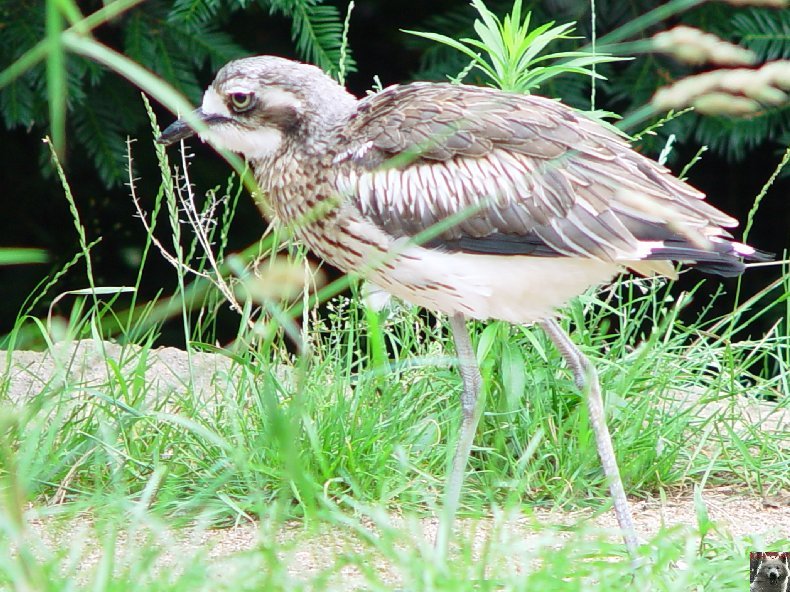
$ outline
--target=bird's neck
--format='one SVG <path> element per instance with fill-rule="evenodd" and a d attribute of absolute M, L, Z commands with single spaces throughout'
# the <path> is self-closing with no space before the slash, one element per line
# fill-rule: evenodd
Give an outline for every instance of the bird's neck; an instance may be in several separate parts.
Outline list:
<path fill-rule="evenodd" d="M 358 100 L 341 88 L 337 87 L 341 92 L 332 93 L 331 99 L 320 107 L 315 107 L 311 117 L 307 117 L 299 128 L 283 132 L 283 138 L 278 150 L 267 156 L 252 162 L 260 188 L 264 192 L 280 220 L 287 225 L 301 225 L 313 217 L 318 205 L 323 210 L 331 210 L 336 197 L 332 177 L 334 170 L 333 161 L 337 155 L 341 132 L 357 108 Z"/>
<path fill-rule="evenodd" d="M 329 134 L 324 133 L 317 139 L 293 137 L 286 138 L 277 152 L 266 158 L 256 160 L 251 163 L 261 190 L 281 222 L 288 226 L 298 227 L 309 223 L 317 206 L 333 195 L 330 176 L 332 171 L 331 163 L 334 156 L 335 133 Z M 321 206 L 322 211 L 331 203 Z"/>

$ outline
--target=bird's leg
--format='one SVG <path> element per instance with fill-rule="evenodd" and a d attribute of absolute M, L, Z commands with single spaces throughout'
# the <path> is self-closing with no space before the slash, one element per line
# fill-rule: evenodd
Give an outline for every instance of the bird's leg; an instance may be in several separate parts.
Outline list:
<path fill-rule="evenodd" d="M 596 371 L 590 362 L 554 320 L 544 320 L 540 324 L 560 352 L 573 373 L 577 386 L 585 396 L 588 408 L 589 419 L 594 432 L 597 448 L 605 476 L 608 483 L 616 517 L 627 549 L 631 556 L 635 556 L 638 544 L 634 528 L 629 504 L 625 494 L 610 435 L 607 425 L 602 397 Z"/>
<path fill-rule="evenodd" d="M 445 489 L 444 506 L 435 543 L 439 558 L 443 561 L 446 556 L 455 517 L 459 504 L 461 491 L 469 455 L 482 411 L 482 407 L 478 404 L 482 387 L 482 380 L 474 350 L 463 314 L 458 313 L 450 317 L 450 321 L 463 385 L 461 397 L 462 409 L 462 420 L 458 439 Z"/>

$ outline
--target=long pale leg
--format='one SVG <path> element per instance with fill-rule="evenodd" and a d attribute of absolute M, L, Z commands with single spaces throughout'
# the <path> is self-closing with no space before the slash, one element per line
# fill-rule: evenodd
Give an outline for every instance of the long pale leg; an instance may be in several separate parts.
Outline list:
<path fill-rule="evenodd" d="M 631 555 L 635 555 L 638 544 L 634 528 L 629 504 L 622 483 L 607 423 L 597 374 L 593 366 L 562 329 L 555 320 L 546 320 L 539 323 L 558 349 L 572 371 L 577 385 L 584 395 L 587 403 L 590 422 L 594 432 L 598 452 L 609 487 L 615 513 L 626 547 Z"/>
<path fill-rule="evenodd" d="M 466 318 L 461 314 L 454 314 L 450 320 L 463 386 L 461 397 L 462 409 L 462 419 L 459 436 L 445 490 L 443 510 L 436 541 L 436 549 L 441 560 L 446 558 L 450 537 L 459 503 L 462 486 L 468 460 L 482 410 L 478 404 L 479 396 L 482 386 L 482 380 L 474 351 L 466 325 Z"/>

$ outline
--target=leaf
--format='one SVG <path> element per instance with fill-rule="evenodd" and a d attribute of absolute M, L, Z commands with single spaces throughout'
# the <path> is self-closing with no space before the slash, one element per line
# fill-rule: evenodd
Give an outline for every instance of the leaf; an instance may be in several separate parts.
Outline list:
<path fill-rule="evenodd" d="M 694 505 L 698 528 L 701 538 L 704 538 L 716 525 L 711 521 L 707 506 L 703 498 L 701 487 L 695 483 L 694 490 Z"/>
<path fill-rule="evenodd" d="M 198 29 L 206 23 L 214 19 L 222 6 L 222 0 L 175 0 L 167 16 L 167 21 L 173 24 L 177 24 L 181 27 Z"/>
<path fill-rule="evenodd" d="M 500 336 L 500 323 L 490 323 L 484 328 L 479 337 L 476 349 L 476 356 L 479 361 L 485 360 L 491 356 L 497 344 L 501 341 Z"/>
<path fill-rule="evenodd" d="M 438 42 L 444 44 L 465 54 L 475 61 L 479 61 L 479 54 L 475 52 L 462 43 L 444 35 L 435 33 L 404 30 L 404 32 Z"/>
<path fill-rule="evenodd" d="M 764 61 L 786 58 L 790 57 L 790 11 L 781 11 L 755 8 L 733 15 L 732 22 L 734 33 L 742 45 L 758 54 L 759 58 Z"/>
<path fill-rule="evenodd" d="M 29 82 L 29 76 L 23 76 L 7 86 L 0 91 L 0 112 L 6 127 L 10 129 L 19 126 L 28 126 L 34 124 L 36 113 L 34 106 L 36 95 Z"/>
<path fill-rule="evenodd" d="M 411 34 L 438 42 L 459 51 L 471 59 L 477 68 L 488 76 L 497 88 L 518 92 L 527 92 L 538 87 L 542 83 L 561 74 L 576 73 L 595 78 L 603 77 L 586 66 L 615 61 L 623 59 L 602 53 L 595 54 L 585 51 L 565 51 L 553 54 L 539 55 L 553 42 L 570 38 L 574 24 L 567 23 L 556 26 L 551 22 L 538 26 L 530 31 L 531 13 L 521 16 L 521 2 L 516 0 L 510 13 L 501 20 L 489 10 L 481 0 L 473 0 L 472 4 L 481 16 L 473 25 L 479 39 L 464 38 L 457 40 L 438 33 L 406 31 Z M 547 66 L 536 65 L 551 60 L 551 64 Z"/>
<path fill-rule="evenodd" d="M 226 63 L 232 60 L 248 55 L 249 52 L 235 42 L 231 36 L 224 32 L 220 31 L 205 31 L 203 34 L 195 38 L 195 44 L 203 47 L 213 70 L 217 70 Z"/>
<path fill-rule="evenodd" d="M 46 62 L 47 82 L 47 102 L 49 106 L 49 115 L 50 133 L 55 151 L 62 156 L 65 150 L 67 83 L 67 71 L 65 51 L 61 41 L 61 35 L 65 26 L 61 6 L 53 0 L 45 2 L 46 36 L 48 47 L 48 54 Z"/>
<path fill-rule="evenodd" d="M 777 139 L 782 131 L 790 129 L 790 108 L 766 110 L 757 116 L 749 118 L 714 117 L 696 117 L 696 124 L 694 128 L 694 137 L 696 142 L 709 146 L 712 151 L 724 156 L 729 160 L 741 160 L 759 145 L 766 141 Z"/>
<path fill-rule="evenodd" d="M 45 263 L 49 259 L 47 251 L 42 249 L 26 248 L 0 248 L 0 265 L 4 266 L 8 265 L 25 264 Z"/>
<path fill-rule="evenodd" d="M 135 292 L 137 288 L 128 286 L 96 286 L 98 287 L 69 290 L 62 293 L 64 294 L 77 295 L 103 295 L 123 293 Z"/>
<path fill-rule="evenodd" d="M 247 53 L 230 35 L 217 29 L 219 17 L 210 22 L 205 22 L 196 16 L 182 21 L 173 17 L 173 13 L 168 13 L 165 6 L 157 3 L 151 3 L 150 10 L 137 12 L 132 15 L 124 32 L 124 49 L 127 56 L 144 65 L 173 83 L 193 101 L 198 101 L 204 90 L 196 75 L 196 70 L 209 65 L 212 70 L 218 70 L 222 65 Z M 206 10 L 208 5 L 204 0 L 194 0 L 199 4 L 203 3 Z M 187 10 L 186 4 L 180 9 Z"/>
<path fill-rule="evenodd" d="M 117 117 L 117 109 L 113 100 L 114 92 L 102 93 L 100 88 L 98 93 L 103 95 L 104 100 L 88 101 L 79 109 L 72 112 L 70 122 L 73 128 L 75 138 L 80 145 L 91 158 L 102 181 L 108 186 L 116 185 L 122 182 L 126 176 L 125 141 L 128 121 Z"/>
<path fill-rule="evenodd" d="M 322 5 L 316 0 L 293 0 L 289 2 L 279 0 L 270 2 L 272 11 L 281 13 L 291 17 L 292 21 L 292 38 L 295 42 L 299 53 L 307 60 L 317 65 L 329 74 L 333 76 L 337 74 L 341 58 L 341 49 L 343 37 L 343 21 L 339 11 L 336 6 Z M 349 55 L 347 50 L 345 70 L 350 73 L 356 70 L 355 60 Z"/>

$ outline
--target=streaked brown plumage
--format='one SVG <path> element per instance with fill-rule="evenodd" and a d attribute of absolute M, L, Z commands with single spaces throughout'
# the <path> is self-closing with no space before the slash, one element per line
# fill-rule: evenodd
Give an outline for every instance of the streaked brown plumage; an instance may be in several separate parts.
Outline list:
<path fill-rule="evenodd" d="M 727 235 L 721 227 L 736 226 L 736 221 L 703 201 L 705 195 L 673 177 L 667 169 L 632 150 L 622 137 L 556 101 L 534 96 L 507 94 L 492 89 L 446 84 L 417 83 L 387 89 L 363 101 L 340 134 L 340 146 L 347 150 L 335 162 L 351 161 L 355 166 L 351 173 L 355 181 L 349 189 L 361 212 L 393 236 L 414 236 L 465 207 L 472 208 L 486 201 L 481 210 L 442 234 L 440 238 L 463 251 L 502 252 L 494 244 L 504 238 L 514 253 L 593 257 L 618 262 L 637 251 L 637 240 L 683 240 L 698 231 L 701 239 Z M 672 208 L 682 228 L 673 230 L 650 214 L 655 207 Z M 405 151 L 410 153 L 414 161 L 394 175 L 379 168 Z M 639 193 L 658 204 L 645 202 L 641 210 L 624 192 Z M 388 175 L 382 191 L 377 191 L 377 177 Z M 344 188 L 346 171 L 341 171 L 339 185 Z"/>
<path fill-rule="evenodd" d="M 627 547 L 632 553 L 636 546 L 630 514 L 614 458 L 594 368 L 550 317 L 570 298 L 628 268 L 644 274 L 674 274 L 673 261 L 690 262 L 705 270 L 728 276 L 743 271 L 741 257 L 760 258 L 753 248 L 732 241 L 726 229 L 737 222 L 703 201 L 703 194 L 672 176 L 668 170 L 636 152 L 619 135 L 556 101 L 477 87 L 428 83 L 395 86 L 358 101 L 315 67 L 273 57 L 253 57 L 229 63 L 217 75 L 195 115 L 205 123 L 201 138 L 247 156 L 278 217 L 318 254 L 345 271 L 361 274 L 386 290 L 409 301 L 450 315 L 463 380 L 461 433 L 447 487 L 445 518 L 437 545 L 444 550 L 460 492 L 462 476 L 481 410 L 477 404 L 481 381 L 464 318 L 497 318 L 520 323 L 539 322 L 560 350 L 587 398 L 596 440 Z M 171 143 L 195 133 L 181 120 L 163 132 L 162 143 Z"/>

